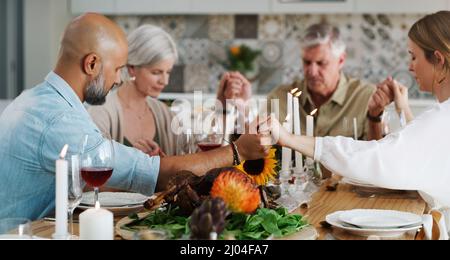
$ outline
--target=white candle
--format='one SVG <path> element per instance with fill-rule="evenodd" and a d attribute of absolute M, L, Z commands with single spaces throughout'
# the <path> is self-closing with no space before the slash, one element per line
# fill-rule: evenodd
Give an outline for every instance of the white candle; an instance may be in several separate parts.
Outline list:
<path fill-rule="evenodd" d="M 297 136 L 301 136 L 301 126 L 300 113 L 299 98 L 302 93 L 303 92 L 300 92 L 295 94 L 294 101 L 294 108 L 293 106 L 294 112 L 294 134 Z M 296 170 L 300 172 L 303 168 L 303 163 L 302 154 L 296 150 L 295 155 L 295 160 Z"/>
<path fill-rule="evenodd" d="M 95 208 L 89 209 L 85 211 L 79 215 L 80 227 L 80 240 L 113 240 L 114 236 L 113 213 L 105 209 L 100 208 L 100 205 L 97 203 Z"/>
<path fill-rule="evenodd" d="M 285 173 L 285 174 L 289 172 L 289 169 L 292 156 L 292 150 L 289 148 L 283 147 L 282 150 L 282 166 L 281 173 Z M 290 123 L 286 122 L 284 124 L 283 122 L 283 126 L 286 130 L 289 128 L 289 124 Z"/>
<path fill-rule="evenodd" d="M 65 158 L 68 148 L 67 143 L 63 148 L 60 154 L 60 158 L 56 162 L 56 195 L 55 204 L 56 210 L 55 232 L 53 235 L 53 239 L 63 240 L 68 238 L 68 223 L 67 225 L 68 216 L 68 162 Z"/>
<path fill-rule="evenodd" d="M 296 88 L 287 93 L 287 115 L 288 117 L 287 122 L 289 123 L 289 127 L 287 128 L 287 132 L 292 133 L 293 127 L 293 122 L 292 118 L 293 114 L 293 95 L 296 91 L 297 93 L 298 88 Z"/>
<path fill-rule="evenodd" d="M 358 140 L 358 132 L 357 121 L 356 116 L 354 119 L 353 117 L 353 122 L 354 138 L 356 140 Z"/>
<path fill-rule="evenodd" d="M 311 114 L 306 117 L 306 130 L 307 136 L 312 137 L 314 136 L 314 115 L 317 111 L 317 109 L 315 109 L 315 110 L 311 112 Z"/>

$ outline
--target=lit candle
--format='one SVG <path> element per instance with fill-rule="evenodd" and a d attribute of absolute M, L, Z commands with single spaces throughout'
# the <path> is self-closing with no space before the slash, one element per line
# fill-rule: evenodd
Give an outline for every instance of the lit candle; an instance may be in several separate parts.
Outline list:
<path fill-rule="evenodd" d="M 85 211 L 79 215 L 80 227 L 80 240 L 113 240 L 114 236 L 113 213 L 107 210 L 100 208 L 98 201 L 93 209 L 89 209 Z"/>
<path fill-rule="evenodd" d="M 56 163 L 56 195 L 55 204 L 56 210 L 55 233 L 53 234 L 53 238 L 59 240 L 64 240 L 68 238 L 68 227 L 67 223 L 68 217 L 67 215 L 68 211 L 68 162 L 65 158 L 68 148 L 67 143 L 63 148 Z"/>
<path fill-rule="evenodd" d="M 288 174 L 289 172 L 290 163 L 292 158 L 292 150 L 289 148 L 283 147 L 282 150 L 282 166 L 281 173 L 284 174 Z M 289 122 L 284 122 L 283 125 L 283 126 L 287 131 L 290 126 Z M 289 114 L 286 119 L 291 116 Z"/>
<path fill-rule="evenodd" d="M 317 109 L 315 109 L 315 110 L 311 112 L 311 114 L 306 117 L 306 130 L 307 136 L 312 137 L 314 136 L 314 115 L 317 111 Z"/>
<path fill-rule="evenodd" d="M 355 118 L 357 117 L 353 118 L 353 122 L 354 138 L 356 140 L 358 140 L 358 131 L 357 122 L 357 118 Z"/>
<path fill-rule="evenodd" d="M 302 93 L 301 91 L 295 94 L 294 95 L 294 122 L 294 134 L 297 136 L 301 136 L 301 126 L 300 113 L 299 98 Z M 303 163 L 302 154 L 296 150 L 295 155 L 295 160 L 296 170 L 300 172 L 303 168 Z"/>
<path fill-rule="evenodd" d="M 289 123 L 289 127 L 287 128 L 287 132 L 292 133 L 293 127 L 293 122 L 292 118 L 293 114 L 293 95 L 296 91 L 297 93 L 298 88 L 296 88 L 287 93 L 287 117 L 288 115 L 287 122 Z"/>

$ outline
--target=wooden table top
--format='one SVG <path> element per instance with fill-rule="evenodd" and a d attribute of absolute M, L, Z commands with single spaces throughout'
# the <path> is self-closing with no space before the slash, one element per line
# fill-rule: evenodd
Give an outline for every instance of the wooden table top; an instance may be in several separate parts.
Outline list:
<path fill-rule="evenodd" d="M 318 231 L 320 240 L 328 239 L 357 240 L 366 238 L 352 235 L 344 231 L 328 227 L 323 227 L 321 224 L 327 215 L 336 211 L 354 209 L 387 209 L 411 212 L 420 215 L 424 214 L 426 208 L 426 204 L 416 192 L 389 192 L 373 190 L 362 190 L 363 192 L 356 187 L 348 184 L 338 183 L 336 191 L 328 191 L 327 186 L 331 180 L 329 180 L 324 183 L 319 191 L 313 195 L 312 201 L 307 208 L 299 208 L 294 212 L 304 215 L 307 219 Z M 33 227 L 34 235 L 45 238 L 50 238 L 54 231 L 54 222 L 40 220 L 33 222 Z M 399 239 L 414 239 L 414 235 L 405 235 Z M 78 235 L 78 224 L 74 224 L 75 235 Z M 116 216 L 116 222 L 124 216 Z M 117 235 L 115 239 L 121 239 Z"/>
<path fill-rule="evenodd" d="M 417 192 L 413 191 L 392 191 L 383 189 L 371 188 L 364 188 L 342 183 L 338 183 L 336 191 L 328 191 L 327 188 L 329 180 L 323 184 L 319 192 L 314 194 L 308 208 L 299 208 L 295 212 L 304 215 L 307 219 L 317 230 L 319 234 L 319 239 L 330 239 L 355 240 L 368 239 L 364 237 L 355 236 L 343 231 L 329 227 L 324 228 L 321 224 L 325 219 L 327 215 L 337 211 L 355 209 L 380 209 L 404 211 L 420 215 L 424 214 L 426 209 L 426 204 L 421 198 Z M 414 235 L 407 235 L 398 239 L 414 239 Z"/>

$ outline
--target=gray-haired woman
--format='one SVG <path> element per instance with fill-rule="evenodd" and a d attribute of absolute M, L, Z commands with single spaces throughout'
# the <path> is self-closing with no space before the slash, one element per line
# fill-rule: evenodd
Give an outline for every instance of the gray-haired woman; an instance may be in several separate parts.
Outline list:
<path fill-rule="evenodd" d="M 175 155 L 176 149 L 176 139 L 170 128 L 172 115 L 168 107 L 156 99 L 168 84 L 171 71 L 178 58 L 178 53 L 174 42 L 170 35 L 160 28 L 152 25 L 143 25 L 129 34 L 128 39 L 129 50 L 127 67 L 124 71 L 124 83 L 117 91 L 113 91 L 108 97 L 104 105 L 90 107 L 88 110 L 94 121 L 102 132 L 110 136 L 118 142 L 137 148 L 150 155 Z"/>

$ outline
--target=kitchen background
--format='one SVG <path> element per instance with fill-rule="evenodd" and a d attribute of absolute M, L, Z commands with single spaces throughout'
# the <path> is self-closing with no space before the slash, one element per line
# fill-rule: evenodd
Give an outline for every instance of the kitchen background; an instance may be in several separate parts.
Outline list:
<path fill-rule="evenodd" d="M 170 84 L 161 97 L 166 100 L 187 96 L 195 90 L 202 90 L 211 94 L 215 93 L 221 74 L 225 71 L 226 53 L 230 46 L 245 44 L 262 53 L 255 62 L 256 70 L 251 73 L 254 92 L 263 96 L 279 84 L 292 82 L 296 77 L 302 76 L 298 39 L 306 27 L 313 23 L 324 21 L 338 26 L 346 41 L 348 55 L 345 72 L 351 76 L 362 78 L 374 84 L 391 75 L 408 87 L 413 106 L 425 107 L 435 102 L 429 96 L 418 91 L 416 83 L 408 71 L 409 56 L 406 51 L 407 32 L 412 23 L 427 13 L 450 8 L 450 0 L 300 0 L 117 0 L 0 0 L 0 35 L 5 36 L 0 38 L 0 109 L 24 90 L 39 84 L 53 67 L 58 55 L 59 41 L 65 27 L 72 18 L 86 11 L 93 11 L 105 14 L 117 21 L 127 33 L 142 24 L 148 23 L 161 26 L 175 38 L 181 57 L 173 72 Z"/>
<path fill-rule="evenodd" d="M 265 94 L 280 84 L 292 82 L 296 77 L 302 76 L 302 69 L 300 51 L 298 40 L 307 26 L 319 22 L 327 22 L 340 28 L 342 34 L 347 44 L 347 62 L 344 71 L 351 76 L 361 78 L 373 83 L 381 82 L 390 74 L 410 88 L 410 97 L 415 99 L 428 98 L 426 94 L 419 92 L 415 80 L 408 71 L 409 57 L 407 50 L 407 33 L 411 25 L 423 15 L 404 15 L 366 14 L 356 15 L 346 14 L 340 15 L 326 14 L 328 15 L 246 15 L 176 16 L 115 16 L 111 17 L 128 33 L 142 24 L 154 24 L 162 27 L 176 39 L 180 55 L 180 59 L 173 72 L 171 81 L 165 92 L 181 92 L 190 93 L 196 90 L 212 93 L 216 91 L 221 75 L 225 70 L 223 63 L 227 62 L 227 49 L 232 46 L 244 44 L 256 50 L 260 50 L 261 54 L 255 62 L 255 71 L 252 80 L 255 93 Z"/>

